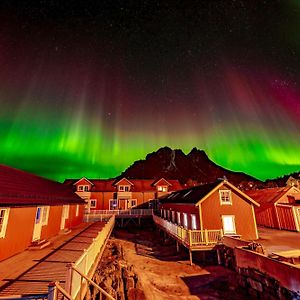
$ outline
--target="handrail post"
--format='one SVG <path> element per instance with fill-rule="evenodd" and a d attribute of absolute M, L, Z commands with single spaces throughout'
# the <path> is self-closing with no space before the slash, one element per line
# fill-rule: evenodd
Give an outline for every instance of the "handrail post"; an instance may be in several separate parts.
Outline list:
<path fill-rule="evenodd" d="M 48 289 L 48 300 L 57 300 L 57 289 L 55 283 L 56 282 L 51 282 L 50 284 L 49 282 Z"/>
<path fill-rule="evenodd" d="M 209 241 L 208 238 L 208 230 L 206 229 L 204 230 L 205 234 L 205 243 L 207 246 Z"/>
<path fill-rule="evenodd" d="M 71 296 L 72 294 L 72 288 L 73 272 L 73 268 L 74 264 L 73 263 L 69 263 L 66 265 L 67 271 L 66 278 L 65 289 Z"/>
<path fill-rule="evenodd" d="M 191 230 L 188 230 L 189 240 L 189 245 L 191 248 L 192 244 L 192 234 Z"/>

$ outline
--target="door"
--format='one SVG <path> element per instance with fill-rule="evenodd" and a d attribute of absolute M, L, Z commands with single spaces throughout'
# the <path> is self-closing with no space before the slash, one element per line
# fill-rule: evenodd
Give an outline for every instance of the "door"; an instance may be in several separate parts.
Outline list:
<path fill-rule="evenodd" d="M 196 216 L 197 215 L 193 214 L 191 216 L 191 229 L 193 230 L 197 230 L 197 223 Z"/>
<path fill-rule="evenodd" d="M 40 240 L 42 227 L 42 207 L 37 207 L 35 219 L 34 229 L 33 232 L 33 236 L 32 241 L 36 241 Z"/>
<path fill-rule="evenodd" d="M 69 217 L 69 205 L 63 205 L 62 211 L 61 222 L 60 228 L 62 231 L 65 227 L 65 222 L 66 224 L 65 220 Z"/>
<path fill-rule="evenodd" d="M 223 228 L 224 234 L 228 234 L 228 235 L 232 234 L 236 234 L 236 229 L 234 216 L 232 215 L 223 215 L 222 218 Z"/>

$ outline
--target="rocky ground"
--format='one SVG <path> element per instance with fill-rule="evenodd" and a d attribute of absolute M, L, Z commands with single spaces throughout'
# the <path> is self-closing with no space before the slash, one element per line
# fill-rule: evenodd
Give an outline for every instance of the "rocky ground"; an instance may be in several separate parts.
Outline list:
<path fill-rule="evenodd" d="M 164 241 L 158 233 L 152 229 L 136 230 L 131 230 L 115 230 L 113 236 L 109 242 L 101 262 L 96 273 L 96 281 L 107 291 L 117 299 L 139 300 L 148 299 L 162 300 L 165 299 L 202 299 L 209 300 L 218 299 L 245 300 L 250 298 L 237 286 L 237 274 L 223 267 L 214 265 L 208 266 L 196 262 L 193 266 L 190 266 L 187 254 L 185 250 L 181 249 L 180 253 L 176 253 L 176 248 L 172 241 Z"/>

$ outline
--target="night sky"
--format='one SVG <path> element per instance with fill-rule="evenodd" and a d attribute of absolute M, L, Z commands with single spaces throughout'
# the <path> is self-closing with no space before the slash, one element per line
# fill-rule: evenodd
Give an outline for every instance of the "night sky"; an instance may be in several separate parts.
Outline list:
<path fill-rule="evenodd" d="M 226 168 L 245 172 L 261 179 L 270 178 L 300 170 L 300 1 L 293 0 L 271 1 L 252 0 L 246 1 L 175 1 L 137 1 L 138 5 L 133 5 L 131 1 L 50 1 L 18 1 L 8 0 L 1 3 L 0 19 L 0 162 L 50 178 L 60 180 L 82 176 L 104 178 L 116 176 L 134 161 L 163 146 L 182 149 L 186 154 L 194 147 L 205 150 L 211 159 Z"/>

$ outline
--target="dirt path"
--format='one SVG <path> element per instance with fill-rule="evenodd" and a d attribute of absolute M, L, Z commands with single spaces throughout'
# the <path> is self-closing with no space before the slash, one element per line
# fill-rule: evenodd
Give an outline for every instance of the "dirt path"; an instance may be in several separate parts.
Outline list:
<path fill-rule="evenodd" d="M 146 299 L 152 300 L 177 299 L 203 299 L 207 300 L 218 299 L 243 300 L 249 299 L 237 285 L 237 275 L 233 272 L 220 266 L 212 266 L 204 267 L 197 264 L 190 266 L 187 257 L 177 254 L 175 245 L 162 245 L 159 240 L 159 236 L 154 231 L 148 230 L 132 232 L 121 230 L 116 230 L 110 243 L 114 243 L 123 249 L 123 257 L 128 265 L 132 265 L 140 286 L 144 293 Z"/>

